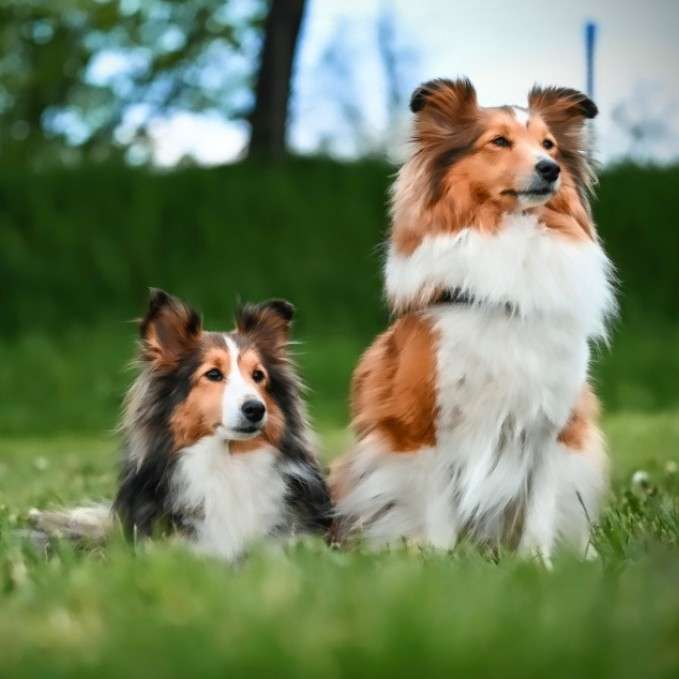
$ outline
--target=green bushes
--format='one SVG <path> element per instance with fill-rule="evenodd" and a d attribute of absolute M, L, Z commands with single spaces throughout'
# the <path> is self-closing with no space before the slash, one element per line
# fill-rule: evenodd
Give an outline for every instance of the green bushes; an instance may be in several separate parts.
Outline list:
<path fill-rule="evenodd" d="M 679 320 L 679 218 L 676 209 L 676 201 L 679 196 L 679 166 L 662 168 L 627 165 L 610 170 L 602 175 L 597 198 L 594 203 L 594 214 L 607 249 L 615 264 L 619 275 L 622 319 L 636 322 L 642 318 L 653 317 L 674 322 Z"/>
<path fill-rule="evenodd" d="M 298 306 L 297 336 L 305 341 L 299 355 L 311 388 L 312 409 L 323 419 L 342 420 L 348 379 L 359 352 L 387 321 L 381 298 L 381 244 L 387 226 L 387 189 L 393 169 L 378 162 L 343 165 L 323 160 L 297 160 L 278 166 L 249 163 L 209 170 L 182 169 L 165 174 L 114 166 L 0 174 L 0 378 L 7 395 L 0 407 L 0 429 L 20 433 L 28 428 L 95 429 L 112 425 L 118 400 L 128 378 L 121 367 L 131 354 L 134 328 L 125 321 L 142 313 L 148 286 L 161 286 L 190 300 L 205 313 L 208 326 L 228 328 L 236 297 L 255 300 L 276 295 L 289 298 Z M 605 357 L 599 374 L 608 406 L 654 408 L 676 402 L 678 332 L 669 326 L 679 313 L 679 230 L 672 203 L 679 186 L 679 168 L 640 168 L 626 165 L 604 173 L 594 211 L 603 238 L 617 266 L 621 283 L 622 319 L 617 326 L 613 354 Z"/>
<path fill-rule="evenodd" d="M 3 307 L 2 335 L 8 336 L 29 328 L 51 329 L 78 323 L 130 318 L 142 308 L 148 285 L 163 286 L 190 299 L 210 316 L 226 316 L 238 294 L 251 300 L 273 295 L 289 297 L 299 306 L 301 325 L 322 329 L 379 327 L 379 256 L 375 249 L 385 225 L 384 201 L 388 170 L 380 165 L 341 166 L 327 162 L 297 162 L 278 167 L 247 164 L 207 171 L 188 169 L 164 175 L 114 166 L 39 174 L 0 175 L 0 236 Z"/>
<path fill-rule="evenodd" d="M 302 326 L 322 332 L 349 329 L 369 333 L 381 326 L 384 318 L 380 300 L 380 245 L 386 228 L 386 192 L 392 168 L 378 163 L 342 165 L 324 161 L 296 161 L 276 167 L 248 163 L 211 170 L 185 169 L 166 174 L 107 166 L 29 174 L 25 171 L 0 174 L 0 269 L 3 313 L 1 331 L 5 337 L 30 328 L 51 329 L 73 324 L 128 318 L 138 312 L 148 285 L 164 286 L 190 298 L 209 314 L 224 314 L 238 294 L 245 297 L 288 296 L 298 304 Z M 679 266 L 679 229 L 673 203 L 679 186 L 679 168 L 649 169 L 627 166 L 608 171 L 602 178 L 594 211 L 604 240 L 620 270 L 623 309 L 663 316 L 679 313 Z"/>

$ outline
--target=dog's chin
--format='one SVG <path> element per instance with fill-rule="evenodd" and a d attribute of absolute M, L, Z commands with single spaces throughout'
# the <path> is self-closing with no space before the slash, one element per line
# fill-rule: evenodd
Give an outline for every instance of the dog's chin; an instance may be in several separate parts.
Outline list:
<path fill-rule="evenodd" d="M 553 183 L 542 182 L 542 181 L 533 182 L 524 188 L 518 189 L 507 189 L 501 192 L 504 195 L 513 197 L 516 201 L 517 206 L 520 210 L 524 210 L 541 206 L 548 202 L 557 192 L 560 186 L 560 179 Z"/>
<path fill-rule="evenodd" d="M 527 191 L 517 192 L 517 200 L 518 204 L 521 209 L 527 209 L 537 207 L 543 205 L 549 201 L 555 194 L 555 190 L 541 190 L 537 191 Z"/>
<path fill-rule="evenodd" d="M 551 187 L 547 188 L 542 187 L 538 188 L 531 188 L 524 190 L 519 190 L 509 189 L 502 191 L 502 195 L 511 197 L 516 201 L 516 205 L 519 210 L 524 210 L 541 206 L 548 202 L 556 194 L 556 189 Z"/>
<path fill-rule="evenodd" d="M 223 425 L 219 425 L 214 432 L 224 441 L 243 441 L 252 439 L 261 434 L 262 428 L 261 426 L 246 425 L 234 428 L 226 427 Z"/>

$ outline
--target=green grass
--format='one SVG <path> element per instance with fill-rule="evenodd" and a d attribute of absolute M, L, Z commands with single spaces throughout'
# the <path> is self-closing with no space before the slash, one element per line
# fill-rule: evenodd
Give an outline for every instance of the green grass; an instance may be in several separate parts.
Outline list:
<path fill-rule="evenodd" d="M 556 559 L 554 573 L 506 555 L 496 564 L 467 547 L 451 555 L 400 550 L 379 554 L 334 551 L 314 540 L 281 550 L 263 546 L 237 568 L 193 556 L 175 543 L 159 542 L 136 550 L 117 539 L 103 549 L 75 551 L 64 544 L 47 560 L 10 534 L 22 524 L 29 508 L 110 496 L 114 488 L 115 438 L 72 436 L 6 439 L 0 443 L 0 676 L 231 676 L 246 672 L 258 676 L 463 676 L 648 677 L 675 676 L 679 666 L 679 413 L 660 414 L 620 413 L 605 421 L 615 459 L 614 494 L 596 539 L 602 559 L 582 564 L 566 555 Z M 345 444 L 343 431 L 324 432 L 328 457 Z M 648 484 L 632 486 L 631 475 L 641 468 L 648 472 Z"/>

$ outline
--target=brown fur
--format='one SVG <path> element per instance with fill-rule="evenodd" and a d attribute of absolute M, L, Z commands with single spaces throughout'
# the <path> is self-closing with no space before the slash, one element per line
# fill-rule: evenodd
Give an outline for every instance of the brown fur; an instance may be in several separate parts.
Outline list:
<path fill-rule="evenodd" d="M 179 450 L 194 443 L 203 437 L 212 434 L 221 421 L 222 400 L 225 382 L 213 382 L 205 378 L 205 373 L 213 368 L 217 368 L 225 375 L 229 374 L 231 359 L 227 347 L 221 348 L 213 347 L 208 350 L 200 366 L 193 376 L 193 385 L 186 400 L 176 409 L 170 421 L 170 427 L 173 434 L 175 445 L 175 450 Z"/>
<path fill-rule="evenodd" d="M 598 434 L 598 421 L 600 410 L 599 402 L 590 385 L 586 385 L 583 390 L 573 410 L 568 422 L 558 435 L 558 440 L 572 451 L 581 452 L 587 449 L 592 437 Z"/>
<path fill-rule="evenodd" d="M 219 334 L 205 333 L 200 339 L 203 346 L 203 360 L 193 376 L 192 387 L 187 398 L 175 411 L 169 424 L 175 441 L 175 450 L 180 450 L 213 433 L 221 421 L 221 412 L 225 386 L 227 385 L 232 359 L 228 349 Z M 260 357 L 255 347 L 242 347 L 238 357 L 238 368 L 245 379 L 251 382 L 253 388 L 267 406 L 267 422 L 261 434 L 253 439 L 231 442 L 230 449 L 233 453 L 249 452 L 268 444 L 275 448 L 278 444 L 284 427 L 283 417 L 279 407 L 266 389 L 268 376 L 262 382 L 256 383 L 252 377 L 254 370 L 260 370 L 267 376 Z M 226 377 L 225 381 L 213 382 L 205 377 L 206 373 L 213 368 L 219 369 Z"/>
<path fill-rule="evenodd" d="M 518 198 L 510 192 L 516 191 L 533 170 L 536 149 L 552 157 L 562 168 L 561 188 L 546 205 L 525 210 L 536 212 L 548 227 L 553 228 L 564 236 L 578 239 L 594 237 L 587 200 L 587 192 L 593 181 L 585 146 L 583 121 L 591 112 L 568 90 L 534 88 L 529 97 L 529 125 L 521 124 L 510 107 L 484 108 L 478 106 L 475 92 L 469 81 L 436 80 L 426 84 L 415 93 L 411 106 L 416 114 L 413 141 L 416 151 L 402 169 L 394 189 L 392 205 L 392 243 L 401 254 L 412 254 L 426 234 L 449 233 L 468 227 L 490 232 L 498 228 L 503 214 L 516 209 Z M 503 135 L 513 143 L 511 148 L 496 147 L 491 140 Z M 548 150 L 541 146 L 545 138 L 555 143 L 554 149 Z M 577 94 L 592 105 L 584 96 Z"/>
<path fill-rule="evenodd" d="M 291 321 L 294 313 L 294 308 L 290 303 L 283 300 L 271 300 L 265 304 L 254 307 L 247 307 L 239 312 L 237 320 L 237 331 L 241 334 L 248 337 L 265 351 L 275 356 L 282 357 L 288 344 Z"/>
<path fill-rule="evenodd" d="M 198 346 L 202 328 L 200 316 L 193 310 L 178 299 L 160 290 L 152 289 L 149 310 L 140 324 L 140 335 L 142 339 L 140 354 L 141 360 L 150 363 L 155 369 L 168 369 L 174 367 L 186 352 Z"/>
<path fill-rule="evenodd" d="M 159 290 L 153 290 L 149 310 L 140 325 L 141 343 L 140 358 L 157 371 L 173 370 L 188 353 L 200 352 L 200 363 L 193 375 L 189 394 L 173 413 L 169 423 L 174 442 L 174 451 L 180 450 L 213 433 L 221 421 L 221 412 L 224 389 L 227 383 L 232 359 L 222 334 L 203 331 L 200 317 L 192 309 L 179 300 Z M 273 357 L 283 361 L 293 307 L 283 300 L 275 300 L 268 304 L 248 308 L 238 319 L 241 345 L 238 360 L 238 368 L 267 406 L 267 422 L 262 434 L 250 440 L 231 442 L 231 452 L 247 452 L 259 448 L 266 442 L 275 448 L 279 442 L 284 428 L 284 420 L 280 409 L 267 390 L 268 376 L 256 346 L 260 346 Z M 224 381 L 212 382 L 205 375 L 213 368 L 219 369 L 225 377 Z M 257 384 L 252 377 L 254 370 L 262 370 L 265 380 Z"/>
<path fill-rule="evenodd" d="M 587 196 L 595 182 L 592 159 L 590 155 L 585 135 L 584 120 L 594 118 L 598 113 L 596 105 L 585 95 L 573 89 L 554 87 L 545 88 L 534 86 L 528 94 L 529 109 L 533 113 L 538 113 L 557 140 L 558 158 L 561 164 L 567 168 L 570 175 L 576 183 L 581 199 L 588 209 Z"/>
<path fill-rule="evenodd" d="M 435 353 L 436 338 L 429 321 L 414 313 L 403 317 L 377 339 L 365 353 L 354 374 L 352 389 L 353 426 L 359 438 L 364 438 L 370 434 L 376 434 L 384 439 L 392 451 L 407 452 L 435 444 L 435 427 L 436 407 L 435 388 L 436 376 Z"/>

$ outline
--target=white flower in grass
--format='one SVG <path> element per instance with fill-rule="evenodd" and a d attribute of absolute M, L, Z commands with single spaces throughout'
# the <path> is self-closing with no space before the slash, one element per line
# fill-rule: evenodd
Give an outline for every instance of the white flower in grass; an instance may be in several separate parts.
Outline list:
<path fill-rule="evenodd" d="M 40 456 L 40 457 L 35 458 L 33 462 L 34 468 L 38 471 L 43 472 L 41 471 L 46 471 L 49 466 L 49 461 L 44 457 Z"/>
<path fill-rule="evenodd" d="M 650 482 L 650 477 L 649 473 L 645 470 L 638 470 L 633 473 L 631 480 L 631 485 L 634 490 L 644 491 L 649 488 Z"/>

